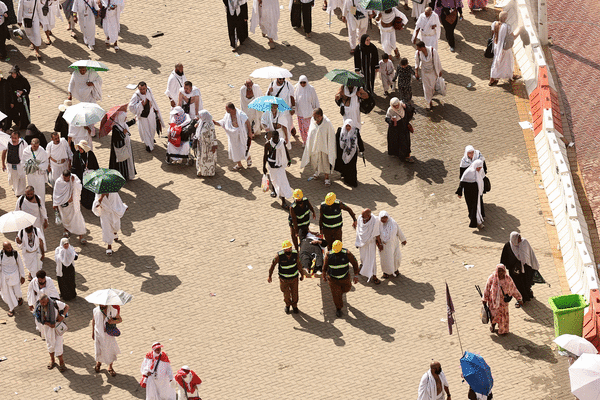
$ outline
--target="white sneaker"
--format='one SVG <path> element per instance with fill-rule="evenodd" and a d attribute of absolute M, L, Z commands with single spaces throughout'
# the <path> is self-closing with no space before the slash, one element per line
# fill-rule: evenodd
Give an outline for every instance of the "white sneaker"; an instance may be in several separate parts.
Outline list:
<path fill-rule="evenodd" d="M 88 48 L 91 50 L 89 51 L 94 51 L 94 47 L 92 45 L 88 45 Z"/>

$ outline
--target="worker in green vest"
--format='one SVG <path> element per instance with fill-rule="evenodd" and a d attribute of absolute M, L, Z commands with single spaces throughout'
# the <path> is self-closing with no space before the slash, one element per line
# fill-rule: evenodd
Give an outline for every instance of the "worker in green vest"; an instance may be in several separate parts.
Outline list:
<path fill-rule="evenodd" d="M 357 223 L 356 217 L 353 211 L 342 202 L 336 199 L 336 196 L 332 191 L 326 195 L 325 201 L 321 203 L 319 223 L 320 232 L 324 237 L 328 244 L 328 250 L 332 249 L 332 245 L 335 240 L 342 241 L 342 227 L 343 225 L 342 210 L 348 211 L 353 220 L 352 226 L 356 229 Z"/>
<path fill-rule="evenodd" d="M 332 244 L 332 249 L 325 257 L 322 276 L 324 281 L 328 282 L 336 309 L 336 317 L 342 317 L 343 299 L 343 294 L 349 292 L 352 286 L 352 282 L 350 278 L 350 265 L 352 265 L 354 272 L 353 280 L 354 284 L 358 283 L 358 273 L 359 275 L 358 263 L 355 257 L 351 252 L 344 248 L 341 241 L 337 240 Z"/>
<path fill-rule="evenodd" d="M 301 189 L 295 189 L 293 193 L 294 201 L 290 207 L 289 212 L 289 219 L 288 217 L 290 228 L 292 241 L 296 250 L 299 251 L 298 237 L 299 229 L 304 227 L 308 230 L 310 223 L 310 214 L 312 213 L 313 219 L 316 218 L 314 209 L 311 204 L 308 198 L 304 197 Z"/>
<path fill-rule="evenodd" d="M 298 300 L 298 280 L 304 280 L 304 272 L 299 267 L 300 263 L 298 253 L 293 247 L 291 241 L 285 240 L 282 245 L 282 251 L 279 251 L 273 260 L 269 272 L 268 282 L 272 283 L 272 275 L 277 264 L 280 283 L 280 288 L 283 293 L 285 305 L 285 313 L 290 315 L 290 307 L 292 307 L 294 313 L 298 315 L 299 311 L 297 306 Z"/>

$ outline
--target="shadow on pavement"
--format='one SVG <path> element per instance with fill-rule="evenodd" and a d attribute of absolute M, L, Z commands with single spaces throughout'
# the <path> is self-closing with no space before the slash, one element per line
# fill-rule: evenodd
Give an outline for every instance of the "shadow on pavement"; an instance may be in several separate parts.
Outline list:
<path fill-rule="evenodd" d="M 493 203 L 486 203 L 484 197 L 484 204 L 485 216 L 484 229 L 475 231 L 476 235 L 482 236 L 482 240 L 487 241 L 492 241 L 502 243 L 506 243 L 508 240 L 512 231 L 516 231 L 520 225 L 520 220 L 517 218 L 507 213 L 506 209 Z"/>
<path fill-rule="evenodd" d="M 551 328 L 554 326 L 553 315 L 551 309 L 546 305 L 535 298 L 534 298 L 529 302 L 525 303 L 525 304 L 521 309 L 531 318 L 524 318 L 525 321 L 539 324 Z"/>
<path fill-rule="evenodd" d="M 142 221 L 153 217 L 159 213 L 167 213 L 179 208 L 180 198 L 170 191 L 164 189 L 168 186 L 174 184 L 173 180 L 155 187 L 144 180 L 138 178 L 136 180 L 127 182 L 126 189 L 137 195 L 133 196 L 122 189 L 119 193 L 123 201 L 129 208 L 126 215 L 126 219 L 133 221 Z M 151 194 L 153 203 L 161 206 L 148 207 L 148 194 Z"/>
<path fill-rule="evenodd" d="M 390 279 L 383 279 L 381 284 L 377 285 L 367 283 L 363 279 L 359 280 L 364 286 L 373 288 L 375 292 L 381 295 L 389 295 L 398 300 L 408 303 L 415 309 L 424 309 L 424 302 L 433 302 L 435 299 L 435 290 L 432 284 L 428 282 L 417 282 L 400 273 L 399 277 Z"/>
<path fill-rule="evenodd" d="M 137 46 L 141 46 L 145 48 L 151 48 L 150 39 L 145 35 L 136 34 L 130 31 L 128 27 L 121 22 L 119 36 L 119 42 L 127 43 L 131 43 Z M 170 40 L 165 37 L 167 36 L 162 36 L 162 40 Z M 157 38 L 157 40 L 161 40 L 161 38 Z"/>
<path fill-rule="evenodd" d="M 455 105 L 448 103 L 444 103 L 440 106 L 434 106 L 431 115 L 431 121 L 434 123 L 438 123 L 444 120 L 453 125 L 461 127 L 464 132 L 472 132 L 478 125 L 476 121 L 468 114 Z M 441 103 L 438 97 L 432 100 L 435 102 Z"/>
<path fill-rule="evenodd" d="M 556 357 L 554 352 L 550 346 L 546 345 L 538 345 L 531 341 L 523 337 L 518 336 L 511 332 L 506 336 L 502 337 L 495 334 L 491 335 L 491 340 L 503 346 L 505 350 L 509 350 L 518 351 L 521 355 L 521 356 L 536 360 L 545 361 L 552 364 L 558 363 L 558 359 Z"/>
<path fill-rule="evenodd" d="M 305 332 L 319 337 L 323 339 L 332 339 L 334 344 L 337 346 L 343 346 L 347 343 L 342 339 L 343 333 L 332 324 L 328 322 L 323 322 L 316 319 L 301 311 L 299 314 L 292 314 L 293 318 L 300 324 L 300 327 L 294 327 L 294 330 Z"/>
<path fill-rule="evenodd" d="M 367 316 L 367 315 L 349 304 L 347 305 L 348 311 L 348 315 L 343 317 L 349 324 L 363 331 L 367 334 L 380 336 L 382 341 L 390 343 L 396 340 L 392 335 L 396 332 L 395 328 L 387 326 L 376 320 Z M 350 317 L 350 313 L 354 314 L 354 318 Z"/>

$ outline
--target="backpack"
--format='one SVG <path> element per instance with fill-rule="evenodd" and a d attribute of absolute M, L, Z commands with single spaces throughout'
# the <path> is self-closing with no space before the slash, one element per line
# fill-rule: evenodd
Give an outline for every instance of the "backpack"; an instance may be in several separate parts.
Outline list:
<path fill-rule="evenodd" d="M 22 209 L 22 206 L 25 199 L 25 198 L 24 194 L 19 200 L 19 209 L 23 210 Z M 40 199 L 38 195 L 34 194 L 34 196 L 38 205 L 39 208 L 41 208 L 41 203 Z"/>
<path fill-rule="evenodd" d="M 195 125 L 194 121 L 192 121 L 186 126 L 181 130 L 181 140 L 182 142 L 186 142 L 190 140 L 190 139 L 194 134 L 196 129 L 194 125 Z"/>

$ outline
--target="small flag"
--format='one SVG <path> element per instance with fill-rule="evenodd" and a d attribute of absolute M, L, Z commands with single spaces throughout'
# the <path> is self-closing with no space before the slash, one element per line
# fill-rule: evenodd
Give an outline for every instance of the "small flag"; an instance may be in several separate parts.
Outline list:
<path fill-rule="evenodd" d="M 452 335 L 452 326 L 455 322 L 453 317 L 453 313 L 455 312 L 452 300 L 447 283 L 446 284 L 446 289 L 447 311 L 447 318 L 448 324 L 449 334 Z"/>

